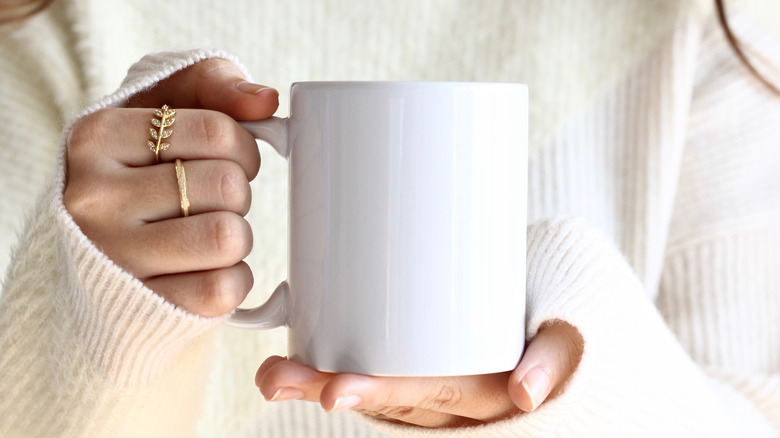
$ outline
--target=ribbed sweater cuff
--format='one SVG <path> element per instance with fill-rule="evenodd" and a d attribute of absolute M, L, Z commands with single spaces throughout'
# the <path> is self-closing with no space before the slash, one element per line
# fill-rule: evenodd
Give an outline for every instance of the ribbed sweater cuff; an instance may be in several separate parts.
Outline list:
<path fill-rule="evenodd" d="M 194 51 L 148 55 L 132 67 L 119 90 L 86 109 L 71 122 L 61 139 L 61 152 L 51 206 L 60 228 L 65 258 L 68 262 L 69 298 L 74 325 L 81 347 L 98 372 L 111 382 L 120 386 L 135 386 L 154 378 L 167 368 L 187 346 L 203 334 L 221 323 L 224 318 L 206 319 L 186 312 L 167 302 L 105 256 L 83 233 L 65 208 L 62 199 L 66 169 L 66 141 L 70 128 L 76 120 L 104 108 L 121 106 L 134 94 L 149 89 L 161 80 L 201 60 L 217 57 L 227 59 L 244 69 L 232 56 L 220 51 L 194 50 Z"/>
<path fill-rule="evenodd" d="M 186 312 L 172 305 L 146 287 L 137 279 L 117 266 L 94 246 L 84 235 L 65 210 L 60 206 L 57 216 L 67 250 L 71 310 L 77 337 L 86 355 L 99 373 L 109 381 L 121 386 L 132 387 L 149 381 L 158 375 L 195 339 L 220 323 L 222 318 L 206 319 Z"/>

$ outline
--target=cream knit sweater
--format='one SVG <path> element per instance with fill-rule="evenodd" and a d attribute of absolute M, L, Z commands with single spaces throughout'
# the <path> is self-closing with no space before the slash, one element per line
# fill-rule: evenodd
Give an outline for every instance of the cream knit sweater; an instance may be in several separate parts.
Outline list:
<path fill-rule="evenodd" d="M 780 436 L 780 101 L 748 75 L 726 46 L 707 0 L 418 1 L 304 0 L 161 1 L 60 0 L 49 10 L 21 25 L 0 30 L 0 268 L 7 269 L 0 298 L 0 437 L 364 437 L 385 434 L 407 437 L 597 437 Z M 305 402 L 268 404 L 251 382 L 257 367 L 269 354 L 284 354 L 284 330 L 250 334 L 220 327 L 221 319 L 201 319 L 171 306 L 111 262 L 81 232 L 62 205 L 64 132 L 74 115 L 121 104 L 129 96 L 199 59 L 224 56 L 244 66 L 256 80 L 282 91 L 280 114 L 285 115 L 288 84 L 296 80 L 359 79 L 469 80 L 526 82 L 532 91 L 528 249 L 528 338 L 548 319 L 564 319 L 578 328 L 586 341 L 582 362 L 562 393 L 533 412 L 475 429 L 430 430 L 380 422 L 347 413 L 330 415 Z M 248 259 L 256 277 L 257 302 L 284 275 L 286 167 L 270 148 L 262 144 L 263 168 L 253 185 L 255 249 Z M 732 15 L 737 31 L 764 55 L 780 63 L 779 14 L 762 2 L 742 2 Z M 147 57 L 126 72 L 144 53 L 214 46 L 226 51 L 194 50 Z"/>

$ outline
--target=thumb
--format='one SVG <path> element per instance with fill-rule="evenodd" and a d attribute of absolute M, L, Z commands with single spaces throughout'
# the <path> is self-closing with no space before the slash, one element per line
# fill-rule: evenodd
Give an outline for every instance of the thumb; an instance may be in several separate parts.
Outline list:
<path fill-rule="evenodd" d="M 278 93 L 274 88 L 248 82 L 237 66 L 227 60 L 219 58 L 211 58 L 194 64 L 161 81 L 151 89 L 136 95 L 128 101 L 127 107 L 159 107 L 166 104 L 176 108 L 190 108 L 215 110 L 226 114 L 237 120 L 257 120 L 271 117 L 278 107 Z"/>
<path fill-rule="evenodd" d="M 534 410 L 545 400 L 557 394 L 575 370 L 581 358 L 584 344 L 583 340 L 577 329 L 565 322 L 558 320 L 543 324 L 537 334 L 530 342 L 518 366 L 512 373 L 509 379 L 509 393 L 512 400 L 518 408 L 526 412 Z"/>

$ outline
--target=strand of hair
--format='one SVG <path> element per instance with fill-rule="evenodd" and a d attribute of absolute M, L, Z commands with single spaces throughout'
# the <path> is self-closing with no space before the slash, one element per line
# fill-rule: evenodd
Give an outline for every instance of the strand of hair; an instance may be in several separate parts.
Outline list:
<path fill-rule="evenodd" d="M 739 60 L 750 72 L 758 80 L 768 89 L 775 94 L 780 95 L 780 89 L 775 84 L 771 82 L 760 72 L 757 69 L 753 63 L 748 57 L 745 52 L 744 46 L 738 38 L 734 34 L 729 24 L 723 0 L 715 0 L 716 8 L 718 19 L 724 32 L 726 38 L 730 46 Z M 756 52 L 750 49 L 747 49 L 752 52 Z M 770 67 L 773 64 L 769 63 Z M 765 60 L 763 62 L 769 62 Z"/>

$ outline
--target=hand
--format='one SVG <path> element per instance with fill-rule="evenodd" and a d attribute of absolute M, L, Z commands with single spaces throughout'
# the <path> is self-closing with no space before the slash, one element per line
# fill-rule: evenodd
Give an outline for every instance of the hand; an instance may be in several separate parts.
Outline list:
<path fill-rule="evenodd" d="M 250 207 L 251 195 L 249 183 L 259 171 L 260 157 L 255 139 L 233 119 L 262 119 L 271 116 L 278 106 L 278 94 L 275 90 L 246 82 L 237 68 L 223 59 L 210 59 L 196 64 L 175 74 L 152 89 L 131 99 L 126 108 L 101 110 L 83 118 L 75 124 L 67 139 L 67 173 L 64 200 L 65 207 L 88 238 L 111 259 L 168 301 L 192 313 L 207 317 L 229 313 L 242 302 L 253 283 L 251 271 L 243 260 L 252 248 L 251 228 L 243 217 Z M 160 108 L 165 103 L 176 110 L 173 135 L 166 140 L 171 146 L 160 154 L 160 164 L 156 164 L 155 155 L 146 145 L 153 116 L 152 108 Z M 182 217 L 177 180 L 173 162 L 177 158 L 183 159 L 191 205 L 190 217 Z"/>
<path fill-rule="evenodd" d="M 425 378 L 407 377 L 376 377 L 352 374 L 335 374 L 323 373 L 278 356 L 268 358 L 259 368 L 254 381 L 267 400 L 274 401 L 300 399 L 320 403 L 326 411 L 331 412 L 352 408 L 375 417 L 429 427 L 455 427 L 472 425 L 504 419 L 524 411 L 533 411 L 544 401 L 556 395 L 577 367 L 583 351 L 583 340 L 575 328 L 563 321 L 554 321 L 542 326 L 535 337 L 530 341 L 520 362 L 514 371 L 497 374 L 469 376 Z"/>

